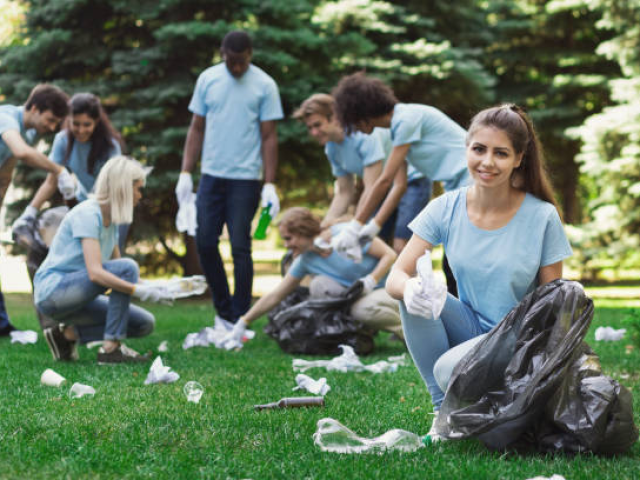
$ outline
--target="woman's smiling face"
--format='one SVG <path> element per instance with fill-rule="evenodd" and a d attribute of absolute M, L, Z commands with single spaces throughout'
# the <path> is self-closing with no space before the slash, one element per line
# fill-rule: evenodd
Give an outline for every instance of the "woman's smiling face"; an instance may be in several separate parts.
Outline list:
<path fill-rule="evenodd" d="M 493 188 L 504 185 L 510 185 L 511 177 L 514 170 L 520 166 L 523 154 L 516 152 L 508 136 L 504 131 L 491 127 L 482 127 L 477 130 L 469 140 L 466 152 L 467 165 L 475 185 L 482 187 Z"/>

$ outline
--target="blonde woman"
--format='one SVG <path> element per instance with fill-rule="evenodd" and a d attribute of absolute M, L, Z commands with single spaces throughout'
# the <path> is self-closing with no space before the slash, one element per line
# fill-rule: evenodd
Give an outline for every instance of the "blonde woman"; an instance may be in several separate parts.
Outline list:
<path fill-rule="evenodd" d="M 44 334 L 55 360 L 77 360 L 77 341 L 84 343 L 97 340 L 105 340 L 98 353 L 98 364 L 142 362 L 149 359 L 125 346 L 121 341 L 127 337 L 140 337 L 148 335 L 154 328 L 155 318 L 147 310 L 129 304 L 132 295 L 144 300 L 159 300 L 159 293 L 154 287 L 138 284 L 139 267 L 133 259 L 121 258 L 118 246 L 118 225 L 132 223 L 133 209 L 141 200 L 147 172 L 138 161 L 124 156 L 116 156 L 109 160 L 101 170 L 96 181 L 95 194 L 88 200 L 74 207 L 64 218 L 54 238 L 47 257 L 36 273 L 34 280 L 35 303 L 38 310 L 60 322 L 59 326 L 45 329 Z M 104 295 L 111 288 L 110 296 Z"/>

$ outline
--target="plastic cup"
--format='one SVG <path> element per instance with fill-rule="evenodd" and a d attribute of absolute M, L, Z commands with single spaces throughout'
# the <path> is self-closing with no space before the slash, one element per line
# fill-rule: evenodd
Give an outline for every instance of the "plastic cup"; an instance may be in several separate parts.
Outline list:
<path fill-rule="evenodd" d="M 204 387 L 196 381 L 188 381 L 184 386 L 183 390 L 187 398 L 187 401 L 195 403 L 199 403 L 204 391 Z"/>
<path fill-rule="evenodd" d="M 41 376 L 41 384 L 54 387 L 59 387 L 66 382 L 66 379 L 51 369 L 46 369 Z"/>
<path fill-rule="evenodd" d="M 71 388 L 69 392 L 70 398 L 80 398 L 86 395 L 94 396 L 96 392 L 94 388 L 90 386 L 78 383 L 74 383 Z"/>

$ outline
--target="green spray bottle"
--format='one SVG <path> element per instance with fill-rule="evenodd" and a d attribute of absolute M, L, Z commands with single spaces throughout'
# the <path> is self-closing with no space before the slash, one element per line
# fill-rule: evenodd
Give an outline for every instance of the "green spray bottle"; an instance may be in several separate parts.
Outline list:
<path fill-rule="evenodd" d="M 271 202 L 267 206 L 263 207 L 260 214 L 258 225 L 254 233 L 254 239 L 260 240 L 264 240 L 266 237 L 266 232 L 269 225 L 271 221 L 272 217 L 270 213 L 271 207 Z"/>

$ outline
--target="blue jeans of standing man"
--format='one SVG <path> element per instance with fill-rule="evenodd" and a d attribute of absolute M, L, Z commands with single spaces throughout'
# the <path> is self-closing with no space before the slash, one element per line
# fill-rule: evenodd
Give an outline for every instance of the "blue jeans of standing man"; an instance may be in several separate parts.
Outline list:
<path fill-rule="evenodd" d="M 251 300 L 253 276 L 253 264 L 251 254 L 251 223 L 258 207 L 261 186 L 258 180 L 225 179 L 204 174 L 200 180 L 197 196 L 197 223 L 196 242 L 201 265 L 212 293 L 214 306 L 218 315 L 229 321 L 234 322 L 249 309 Z M 235 290 L 232 297 L 219 249 L 219 238 L 226 223 L 229 234 L 234 267 Z"/>
<path fill-rule="evenodd" d="M 107 288 L 93 282 L 89 279 L 87 270 L 83 269 L 65 275 L 50 295 L 36 305 L 39 311 L 66 325 L 73 325 L 82 343 L 99 340 L 121 340 L 128 337 L 142 337 L 152 333 L 155 323 L 154 316 L 149 312 L 130 303 L 131 296 L 113 289 L 109 296 L 104 295 Z M 137 283 L 139 272 L 137 263 L 128 257 L 106 261 L 102 266 L 105 270 L 128 282 Z"/>
<path fill-rule="evenodd" d="M 431 395 L 434 410 L 438 410 L 444 398 L 444 393 L 436 381 L 434 373 L 434 366 L 441 356 L 454 347 L 487 332 L 481 326 L 478 316 L 470 307 L 449 293 L 439 319 L 429 320 L 424 317 L 410 314 L 406 309 L 404 302 L 400 301 L 400 310 L 403 329 L 408 349 Z M 441 371 L 448 370 L 447 366 L 442 365 Z M 450 359 L 454 364 L 455 360 Z"/>

